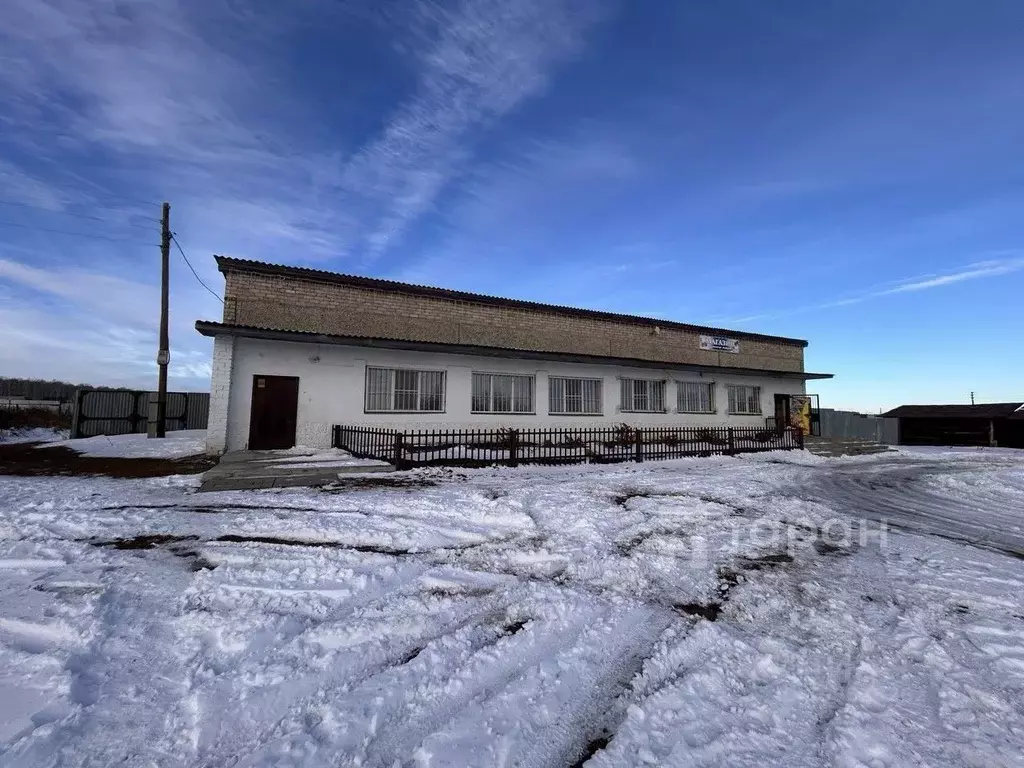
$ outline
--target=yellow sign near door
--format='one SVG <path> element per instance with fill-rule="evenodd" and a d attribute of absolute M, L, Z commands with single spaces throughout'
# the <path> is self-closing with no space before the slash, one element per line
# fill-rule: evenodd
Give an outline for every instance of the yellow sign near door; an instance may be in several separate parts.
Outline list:
<path fill-rule="evenodd" d="M 790 426 L 801 430 L 804 435 L 809 435 L 811 432 L 811 397 L 802 395 L 792 395 L 790 398 Z"/>

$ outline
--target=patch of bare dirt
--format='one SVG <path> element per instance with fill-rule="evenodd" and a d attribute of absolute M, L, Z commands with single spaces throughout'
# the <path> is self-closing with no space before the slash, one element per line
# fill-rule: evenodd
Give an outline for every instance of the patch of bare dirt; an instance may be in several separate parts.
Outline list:
<path fill-rule="evenodd" d="M 35 476 L 65 476 L 98 475 L 123 478 L 142 478 L 181 474 L 196 474 L 204 472 L 215 464 L 216 460 L 204 455 L 175 459 L 145 458 L 115 458 L 86 456 L 64 446 L 46 447 L 38 443 L 16 443 L 12 444 L 0 444 L 0 475 Z"/>
<path fill-rule="evenodd" d="M 134 537 L 105 540 L 96 539 L 88 540 L 93 546 L 108 547 L 120 550 L 149 550 L 159 547 L 174 555 L 187 561 L 192 571 L 211 570 L 217 566 L 203 556 L 193 545 L 199 543 L 198 537 L 167 534 L 143 534 Z"/>
<path fill-rule="evenodd" d="M 435 487 L 439 484 L 436 480 L 426 477 L 401 475 L 397 476 L 377 475 L 343 476 L 321 487 L 321 491 L 329 493 L 342 493 L 353 490 L 371 490 L 380 488 L 395 489 L 417 489 Z"/>

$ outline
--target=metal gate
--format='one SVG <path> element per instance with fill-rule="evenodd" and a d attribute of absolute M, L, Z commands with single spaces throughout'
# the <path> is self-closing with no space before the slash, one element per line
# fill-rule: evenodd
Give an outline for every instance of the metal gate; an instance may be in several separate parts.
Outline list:
<path fill-rule="evenodd" d="M 72 438 L 135 433 L 145 433 L 147 429 L 149 399 L 153 393 L 149 391 L 111 390 L 77 390 L 71 433 Z M 205 429 L 207 425 L 210 394 L 206 393 L 170 392 L 167 397 L 167 430 Z"/>

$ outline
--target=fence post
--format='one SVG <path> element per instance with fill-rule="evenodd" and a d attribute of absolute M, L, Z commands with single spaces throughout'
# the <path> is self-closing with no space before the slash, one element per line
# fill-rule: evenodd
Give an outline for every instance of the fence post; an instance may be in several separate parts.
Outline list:
<path fill-rule="evenodd" d="M 82 409 L 83 401 L 86 390 L 78 389 L 75 394 L 74 409 L 72 417 L 72 424 L 70 433 L 70 437 L 74 439 L 81 437 L 80 431 L 81 427 Z"/>
<path fill-rule="evenodd" d="M 404 467 L 404 461 L 402 457 L 404 452 L 404 433 L 400 432 L 396 432 L 395 436 L 394 451 L 394 460 L 396 470 L 402 470 Z"/>
<path fill-rule="evenodd" d="M 733 427 L 728 427 L 727 432 L 727 444 L 726 455 L 734 455 L 735 451 L 734 431 Z"/>
<path fill-rule="evenodd" d="M 804 449 L 804 437 L 803 430 L 799 427 L 795 429 L 796 435 L 796 439 L 797 445 L 800 450 Z"/>
<path fill-rule="evenodd" d="M 519 431 L 516 429 L 510 429 L 509 434 L 509 460 L 510 466 L 514 467 L 518 466 Z"/>
<path fill-rule="evenodd" d="M 643 453 L 642 432 L 640 428 L 635 428 L 635 461 L 639 463 L 643 462 Z"/>

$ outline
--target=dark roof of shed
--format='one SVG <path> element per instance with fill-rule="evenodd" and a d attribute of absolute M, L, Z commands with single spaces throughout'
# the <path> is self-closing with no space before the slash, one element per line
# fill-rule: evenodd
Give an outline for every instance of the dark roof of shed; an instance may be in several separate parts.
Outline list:
<path fill-rule="evenodd" d="M 302 279 L 450 300 L 568 315 L 584 318 L 614 321 L 686 330 L 692 332 L 789 344 L 807 347 L 808 341 L 801 339 L 694 325 L 668 320 L 505 298 L 428 286 L 404 283 L 390 280 L 351 275 L 303 267 L 296 267 L 214 255 L 219 269 L 223 273 L 232 270 L 251 272 L 274 276 Z"/>
<path fill-rule="evenodd" d="M 1012 417 L 1017 418 L 1024 418 L 1024 412 L 1018 412 L 1024 404 L 1020 402 L 1013 403 L 965 404 L 933 405 L 902 405 L 881 415 L 888 418 L 983 418 L 987 419 Z"/>

